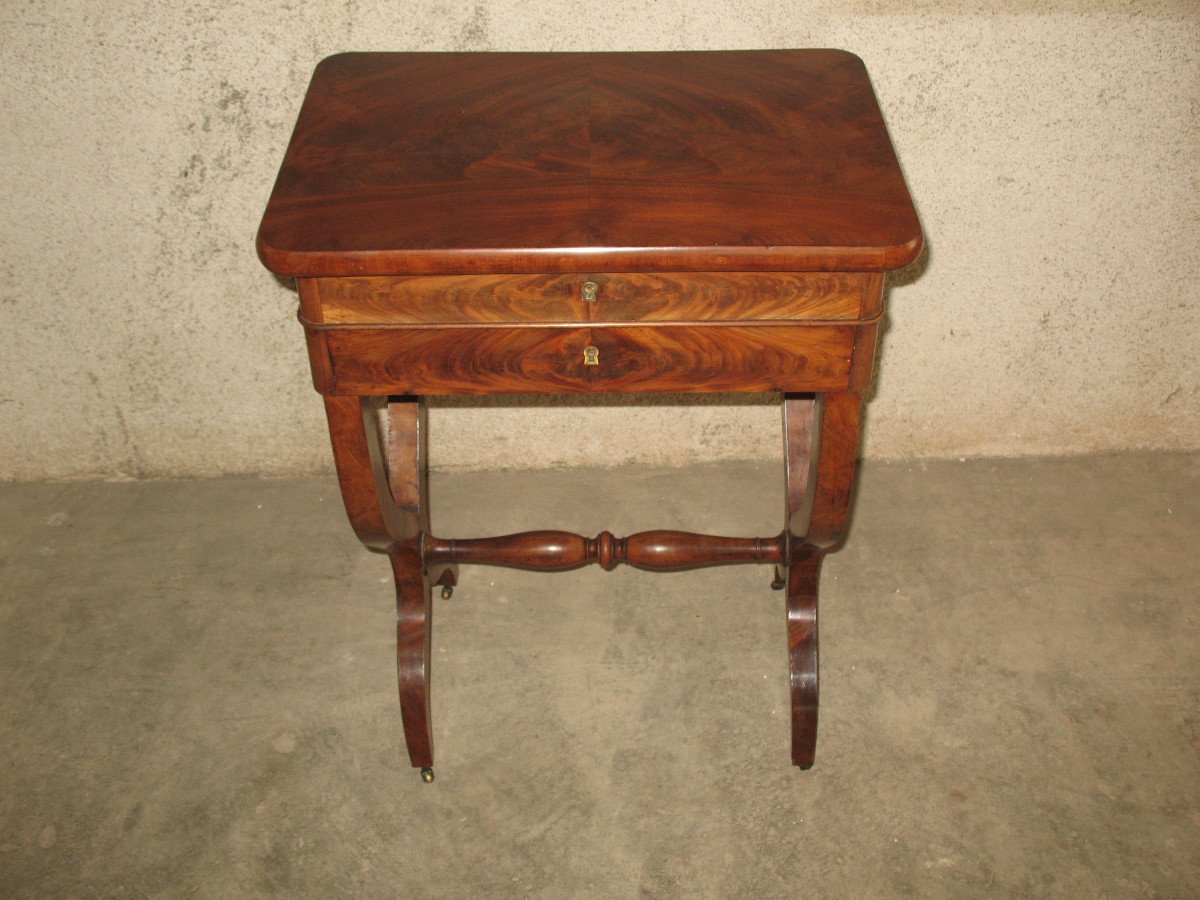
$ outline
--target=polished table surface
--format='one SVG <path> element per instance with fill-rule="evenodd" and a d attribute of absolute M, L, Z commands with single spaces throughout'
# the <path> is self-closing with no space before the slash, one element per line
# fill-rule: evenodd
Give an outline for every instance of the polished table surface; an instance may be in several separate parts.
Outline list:
<path fill-rule="evenodd" d="M 863 63 L 842 50 L 618 53 L 349 53 L 327 58 L 316 69 L 258 233 L 258 254 L 272 272 L 296 279 L 315 387 L 324 395 L 339 478 L 352 525 L 365 544 L 388 555 L 396 578 L 401 713 L 411 762 L 432 780 L 428 626 L 434 588 L 449 599 L 462 562 L 562 570 L 593 562 L 657 569 L 754 562 L 775 565 L 773 587 L 786 591 L 792 716 L 792 761 L 806 769 L 814 759 L 817 706 L 816 598 L 821 559 L 845 539 L 866 389 L 884 309 L 883 273 L 914 261 L 922 245 L 920 226 Z M 448 394 L 645 392 L 777 391 L 783 400 L 786 513 L 780 535 L 745 539 L 663 531 L 591 538 L 555 531 L 451 540 L 429 534 L 423 397 Z"/>
<path fill-rule="evenodd" d="M 905 266 L 920 250 L 920 227 L 862 61 L 840 50 L 754 52 L 499 54 L 344 54 L 323 60 L 314 75 L 259 234 L 259 252 L 270 269 L 289 276 L 729 270 L 736 271 L 877 271 Z"/>

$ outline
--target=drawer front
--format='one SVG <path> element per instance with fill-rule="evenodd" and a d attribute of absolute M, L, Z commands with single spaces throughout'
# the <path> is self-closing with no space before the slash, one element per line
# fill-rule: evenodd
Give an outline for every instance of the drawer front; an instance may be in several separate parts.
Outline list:
<path fill-rule="evenodd" d="M 541 326 L 512 327 L 332 328 L 311 330 L 323 337 L 329 379 L 318 379 L 318 389 L 333 394 L 440 394 L 764 391 L 825 391 L 846 389 L 850 383 L 856 325 L 690 325 L 567 327 Z"/>
<path fill-rule="evenodd" d="M 702 273 L 559 275 L 471 275 L 363 277 L 309 279 L 302 287 L 306 319 L 331 324 L 437 324 L 527 322 L 531 323 L 792 320 L 850 320 L 873 317 L 879 310 L 883 276 L 874 273 L 728 273 Z"/>

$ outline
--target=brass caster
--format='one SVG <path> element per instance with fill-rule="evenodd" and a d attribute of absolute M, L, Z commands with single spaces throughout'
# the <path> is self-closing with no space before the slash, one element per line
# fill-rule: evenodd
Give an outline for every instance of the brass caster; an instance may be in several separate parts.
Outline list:
<path fill-rule="evenodd" d="M 453 593 L 453 587 L 448 585 L 443 585 L 441 589 L 441 593 L 440 595 L 442 600 L 449 600 Z M 432 781 L 432 778 L 428 779 Z"/>
<path fill-rule="evenodd" d="M 431 767 L 423 767 L 420 772 L 421 778 L 426 784 L 434 782 L 434 773 Z"/>
<path fill-rule="evenodd" d="M 770 585 L 773 590 L 783 590 L 786 586 L 786 581 L 783 577 L 778 567 L 774 568 L 774 577 Z"/>

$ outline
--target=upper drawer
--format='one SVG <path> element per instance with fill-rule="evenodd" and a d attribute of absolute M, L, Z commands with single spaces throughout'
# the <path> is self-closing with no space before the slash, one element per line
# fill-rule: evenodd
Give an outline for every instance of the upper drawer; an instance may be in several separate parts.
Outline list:
<path fill-rule="evenodd" d="M 691 272 L 658 274 L 632 273 L 581 275 L 469 275 L 395 276 L 300 279 L 301 301 L 305 317 L 315 323 L 340 324 L 394 323 L 399 324 L 626 322 L 754 321 L 771 320 L 851 320 L 872 318 L 880 312 L 882 281 L 880 273 L 721 273 Z"/>

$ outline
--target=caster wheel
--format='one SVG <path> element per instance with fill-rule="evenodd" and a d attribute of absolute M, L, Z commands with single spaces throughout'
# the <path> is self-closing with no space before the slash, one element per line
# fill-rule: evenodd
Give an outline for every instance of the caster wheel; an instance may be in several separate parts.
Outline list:
<path fill-rule="evenodd" d="M 453 593 L 453 587 L 448 585 L 444 585 L 441 589 L 440 595 L 442 600 L 449 600 Z"/>
<path fill-rule="evenodd" d="M 424 783 L 432 783 L 434 780 L 434 773 L 431 767 L 422 767 L 420 774 Z"/>

